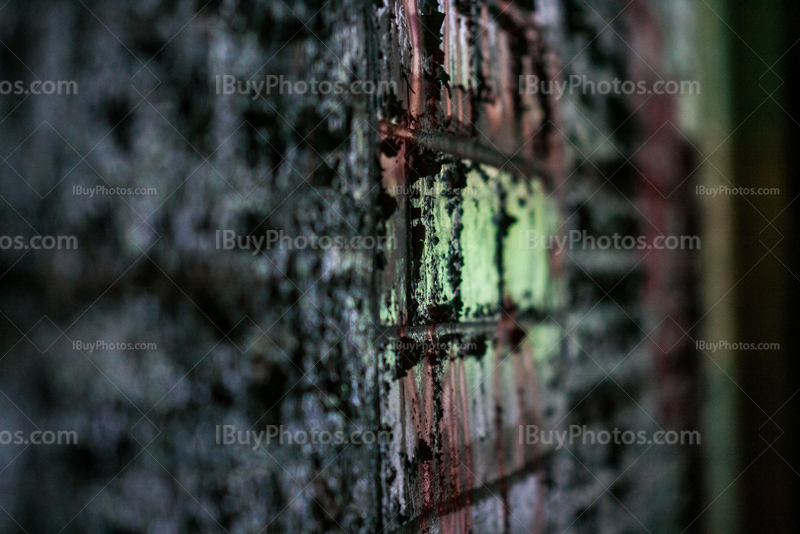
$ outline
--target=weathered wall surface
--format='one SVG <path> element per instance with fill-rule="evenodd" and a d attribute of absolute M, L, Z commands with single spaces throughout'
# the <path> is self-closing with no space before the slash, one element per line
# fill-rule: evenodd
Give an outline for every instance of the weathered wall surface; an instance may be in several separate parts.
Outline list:
<path fill-rule="evenodd" d="M 664 69 L 657 21 L 646 4 L 543 2 L 534 9 L 521 3 L 438 3 L 390 2 L 378 12 L 384 75 L 396 78 L 407 115 L 397 118 L 386 108 L 381 123 L 383 180 L 393 209 L 388 228 L 406 242 L 387 263 L 383 280 L 382 319 L 392 325 L 382 396 L 382 418 L 401 438 L 389 452 L 384 475 L 384 516 L 396 517 L 398 530 L 462 532 L 673 531 L 688 522 L 695 451 L 653 447 L 651 442 L 603 447 L 579 442 L 567 447 L 524 445 L 516 431 L 523 425 L 562 430 L 574 427 L 652 433 L 691 427 L 696 375 L 684 331 L 691 326 L 691 252 L 566 249 L 558 253 L 528 247 L 528 237 L 587 232 L 590 237 L 689 235 L 691 228 L 683 184 L 685 142 L 668 120 L 677 121 L 673 98 L 585 93 L 583 87 L 561 94 L 519 90 L 519 76 L 558 83 L 582 76 L 594 81 L 631 80 L 651 84 L 664 78 L 651 65 Z M 443 18 L 442 33 L 430 31 Z"/>
<path fill-rule="evenodd" d="M 294 429 L 373 426 L 374 378 L 367 360 L 372 254 L 357 251 L 269 250 L 216 250 L 217 230 L 256 235 L 279 229 L 291 236 L 318 234 L 350 236 L 370 235 L 374 213 L 370 116 L 365 97 L 216 95 L 216 76 L 231 75 L 260 82 L 273 73 L 294 80 L 368 78 L 364 18 L 352 3 L 276 2 L 47 2 L 13 2 L 0 13 L 3 80 L 77 80 L 78 95 L 12 95 L 3 99 L 1 186 L 3 235 L 76 235 L 78 251 L 3 251 L 1 408 L 5 428 L 76 429 L 81 444 L 73 447 L 2 446 L 2 507 L 29 532 L 93 532 L 259 532 L 269 523 L 268 531 L 373 531 L 377 522 L 375 452 L 368 447 L 337 448 L 220 446 L 215 443 L 215 425 L 233 424 L 242 432 L 276 423 Z M 72 187 L 156 187 L 155 196 L 77 196 Z M 74 350 L 71 341 L 157 343 L 156 351 Z M 15 532 L 14 521 L 2 513 L 2 532 Z"/>
<path fill-rule="evenodd" d="M 661 325 L 667 314 L 683 328 L 691 311 L 686 258 L 670 266 L 639 252 L 566 250 L 563 254 L 521 245 L 532 231 L 549 236 L 585 229 L 590 235 L 677 233 L 687 224 L 684 202 L 662 202 L 648 186 L 668 187 L 679 170 L 658 164 L 657 156 L 682 151 L 676 137 L 649 144 L 658 127 L 673 115 L 666 100 L 638 102 L 625 96 L 519 94 L 519 75 L 559 81 L 579 74 L 595 79 L 650 77 L 626 43 L 659 37 L 645 2 L 485 2 L 390 0 L 378 3 L 230 1 L 198 3 L 13 2 L 0 13 L 2 80 L 76 80 L 78 95 L 11 95 L 0 104 L 0 193 L 4 235 L 77 235 L 78 251 L 2 250 L 0 417 L 9 430 L 75 429 L 81 443 L 70 447 L 1 446 L 0 451 L 0 525 L 3 531 L 124 532 L 419 532 L 672 531 L 685 525 L 692 450 L 651 446 L 521 445 L 520 426 L 648 431 L 690 427 L 694 376 L 687 348 Z M 249 430 L 391 430 L 395 439 L 382 445 L 218 445 L 217 425 Z M 216 94 L 224 74 L 261 83 L 271 74 L 293 81 L 392 80 L 397 95 Z M 389 238 L 386 250 L 218 249 L 218 230 L 259 237 L 276 230 L 287 235 Z M 155 187 L 155 195 L 76 196 L 75 186 Z M 77 350 L 73 342 L 156 343 L 147 351 Z M 644 41 L 648 65 L 658 66 L 659 46 Z"/>

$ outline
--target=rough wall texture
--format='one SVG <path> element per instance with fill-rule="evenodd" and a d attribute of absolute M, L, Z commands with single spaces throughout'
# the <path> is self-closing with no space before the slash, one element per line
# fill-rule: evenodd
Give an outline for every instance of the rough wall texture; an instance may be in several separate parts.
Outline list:
<path fill-rule="evenodd" d="M 653 432 L 691 427 L 696 375 L 684 331 L 691 323 L 691 261 L 687 252 L 567 250 L 551 254 L 522 245 L 528 235 L 565 235 L 577 230 L 592 236 L 691 235 L 683 188 L 685 141 L 676 130 L 675 102 L 668 96 L 630 98 L 619 94 L 519 94 L 519 76 L 557 82 L 581 75 L 596 83 L 616 79 L 652 83 L 664 78 L 651 65 L 663 68 L 657 19 L 643 1 L 626 6 L 613 2 L 541 2 L 534 9 L 521 3 L 389 2 L 378 13 L 385 76 L 396 77 L 407 115 L 399 119 L 384 110 L 382 162 L 384 189 L 394 191 L 389 230 L 406 242 L 386 264 L 381 319 L 397 325 L 387 353 L 381 415 L 397 436 L 384 471 L 384 516 L 395 517 L 398 530 L 458 532 L 673 531 L 688 524 L 689 507 L 697 502 L 690 480 L 695 451 L 653 447 L 651 442 L 605 447 L 580 443 L 565 447 L 522 445 L 519 427 L 613 429 Z M 430 25 L 438 26 L 443 13 L 442 32 L 429 42 Z"/>
<path fill-rule="evenodd" d="M 359 3 L 343 1 L 83 2 L 12 2 L 0 12 L 2 80 L 77 80 L 78 95 L 12 95 L 0 103 L 0 187 L 3 235 L 77 235 L 78 251 L 1 251 L 0 410 L 4 430 L 75 429 L 80 445 L 67 447 L 1 446 L 0 456 L 0 527 L 3 532 L 508 532 L 672 532 L 683 526 L 692 451 L 648 446 L 522 446 L 519 427 L 654 430 L 689 426 L 694 377 L 687 351 L 660 322 L 668 313 L 681 328 L 691 310 L 685 259 L 666 270 L 661 260 L 634 253 L 532 250 L 520 245 L 529 231 L 558 236 L 576 228 L 597 235 L 672 232 L 686 223 L 683 205 L 661 201 L 649 187 L 667 187 L 678 171 L 660 165 L 651 176 L 642 150 L 671 113 L 668 102 L 637 102 L 616 95 L 565 96 L 519 94 L 519 75 L 558 80 L 577 74 L 599 79 L 647 77 L 623 38 L 658 39 L 646 2 L 490 2 L 399 0 Z M 244 430 L 282 424 L 287 430 L 392 430 L 394 439 L 381 445 L 220 446 L 215 440 L 218 424 Z M 394 95 L 215 94 L 222 75 L 260 82 L 272 74 L 291 80 L 392 80 L 398 89 Z M 389 237 L 386 250 L 218 250 L 218 230 L 258 236 L 267 234 Z M 157 195 L 79 196 L 74 187 L 156 187 Z M 79 350 L 73 342 L 156 343 L 147 351 Z M 669 159 L 680 150 L 675 131 L 656 148 Z M 648 64 L 658 65 L 659 46 L 650 42 Z M 664 303 L 664 293 L 674 297 L 665 312 L 647 300 Z M 642 104 L 651 123 L 630 115 Z"/>
<path fill-rule="evenodd" d="M 293 236 L 315 233 L 350 236 L 369 233 L 373 218 L 369 109 L 364 97 L 335 98 L 298 94 L 264 97 L 214 94 L 217 74 L 263 81 L 271 73 L 295 79 L 367 79 L 363 15 L 353 5 L 267 2 L 47 2 L 13 2 L 2 11 L 3 79 L 77 80 L 79 95 L 4 98 L 2 189 L 4 235 L 78 235 L 79 251 L 8 251 L 3 254 L 2 418 L 13 428 L 76 429 L 79 447 L 28 447 L 3 473 L 3 508 L 29 532 L 90 532 L 256 532 L 270 524 L 269 531 L 371 530 L 379 519 L 374 502 L 377 453 L 369 448 L 227 447 L 215 444 L 215 425 L 233 424 L 242 431 L 283 423 L 287 429 L 374 425 L 374 379 L 367 362 L 372 253 L 275 249 L 263 254 L 215 249 L 217 229 L 262 235 L 275 228 Z M 101 185 L 157 188 L 157 196 L 75 196 L 72 187 Z M 157 350 L 134 352 L 73 350 L 71 341 L 157 343 Z M 2 446 L 4 468 L 26 447 Z M 3 532 L 17 528 L 4 513 Z"/>

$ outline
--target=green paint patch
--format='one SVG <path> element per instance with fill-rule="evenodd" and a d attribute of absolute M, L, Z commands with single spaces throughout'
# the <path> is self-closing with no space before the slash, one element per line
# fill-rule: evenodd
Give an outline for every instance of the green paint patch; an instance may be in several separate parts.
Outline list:
<path fill-rule="evenodd" d="M 437 174 L 419 178 L 410 189 L 406 198 L 407 210 L 397 209 L 386 222 L 386 235 L 394 237 L 385 253 L 386 263 L 383 269 L 380 317 L 384 325 L 400 324 L 407 308 L 407 325 L 423 325 L 482 320 L 496 317 L 503 302 L 511 302 L 520 312 L 543 311 L 557 307 L 565 292 L 551 272 L 550 251 L 545 247 L 530 246 L 532 236 L 546 241 L 558 228 L 558 211 L 555 203 L 547 198 L 540 181 L 521 178 L 495 168 L 463 161 L 443 164 Z"/>
<path fill-rule="evenodd" d="M 498 228 L 496 222 L 500 212 L 499 183 L 496 170 L 489 167 L 472 168 L 466 175 L 466 193 L 462 200 L 462 216 L 461 247 L 463 258 L 463 266 L 460 293 L 463 304 L 461 320 L 475 319 L 496 313 L 500 300 L 499 288 L 500 276 L 498 265 L 497 250 Z"/>
<path fill-rule="evenodd" d="M 562 338 L 567 334 L 557 325 L 544 323 L 537 326 L 529 333 L 528 338 L 532 344 L 534 361 L 543 364 L 551 360 L 558 358 L 560 354 L 560 346 Z"/>
<path fill-rule="evenodd" d="M 458 171 L 454 165 L 445 165 L 437 176 L 420 179 L 415 185 L 412 205 L 420 214 L 419 218 L 412 221 L 412 225 L 421 226 L 424 230 L 419 277 L 414 283 L 412 298 L 417 302 L 420 317 L 424 323 L 438 323 L 458 319 L 454 315 L 454 309 L 458 292 L 457 282 L 451 274 L 451 266 L 459 261 L 459 246 L 458 202 L 457 193 L 449 187 Z"/>
<path fill-rule="evenodd" d="M 548 302 L 548 291 L 551 287 L 549 249 L 539 246 L 530 246 L 531 238 L 540 240 L 549 238 L 557 228 L 558 214 L 555 204 L 547 199 L 543 192 L 543 187 L 540 181 L 514 177 L 506 173 L 500 173 L 500 179 L 505 192 L 505 212 L 513 221 L 508 228 L 503 244 L 503 269 L 505 297 L 513 302 L 520 310 L 543 309 Z"/>

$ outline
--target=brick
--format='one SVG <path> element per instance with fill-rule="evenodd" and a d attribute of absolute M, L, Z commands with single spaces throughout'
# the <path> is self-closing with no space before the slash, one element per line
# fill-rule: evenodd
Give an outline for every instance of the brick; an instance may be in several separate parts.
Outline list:
<path fill-rule="evenodd" d="M 1 38 L 42 78 L 79 78 L 82 95 L 57 115 L 50 100 L 29 98 L 0 129 L 3 147 L 21 146 L 22 173 L 38 192 L 69 171 L 60 151 L 19 144 L 46 118 L 98 171 L 78 167 L 70 180 L 94 179 L 97 173 L 134 187 L 151 179 L 165 197 L 124 203 L 75 202 L 57 188 L 44 205 L 29 190 L 0 179 L 10 229 L 55 228 L 94 239 L 75 256 L 20 260 L 0 251 L 5 276 L 0 308 L 14 324 L 31 327 L 45 315 L 71 338 L 116 340 L 136 335 L 153 336 L 160 348 L 135 363 L 121 353 L 89 362 L 57 343 L 44 355 L 4 331 L 1 387 L 38 425 L 69 423 L 87 437 L 79 453 L 32 451 L 27 463 L 11 465 L 0 488 L 5 508 L 31 531 L 59 531 L 69 520 L 74 531 L 247 531 L 350 532 L 551 532 L 682 531 L 694 451 L 576 446 L 569 450 L 519 445 L 519 426 L 653 429 L 691 425 L 696 381 L 686 343 L 672 344 L 691 316 L 689 257 L 627 254 L 558 254 L 519 245 L 526 232 L 642 233 L 646 214 L 660 231 L 683 232 L 690 220 L 685 197 L 659 198 L 680 175 L 678 131 L 657 138 L 633 161 L 634 152 L 674 110 L 668 98 L 645 105 L 644 137 L 630 101 L 609 94 L 558 100 L 547 94 L 519 94 L 519 76 L 558 80 L 575 74 L 597 79 L 645 72 L 616 33 L 648 44 L 648 59 L 659 59 L 658 35 L 645 1 L 635 0 L 630 17 L 605 25 L 627 5 L 614 0 L 529 2 L 388 0 L 358 6 L 347 0 L 316 6 L 307 1 L 210 3 L 199 15 L 190 1 L 116 5 L 86 0 L 88 7 L 143 59 L 167 43 L 149 65 L 163 82 L 156 87 L 124 48 L 77 4 L 32 2 L 0 21 Z M 374 446 L 251 450 L 213 446 L 214 424 L 262 425 L 268 422 L 294 430 L 358 428 L 393 431 L 397 440 Z M 269 100 L 197 91 L 208 76 L 234 74 L 245 80 L 257 72 L 334 81 L 385 80 L 397 82 L 398 96 L 274 95 Z M 383 251 L 275 250 L 226 254 L 212 249 L 215 229 L 391 238 Z M 159 433 L 147 450 L 165 466 L 160 468 L 131 438 L 155 435 L 132 424 L 157 403 L 150 416 Z M 652 336 L 670 349 L 656 358 L 647 337 L 667 313 L 676 323 Z M 130 124 L 108 135 L 117 110 L 130 111 Z M 11 404 L 0 405 L 2 419 L 26 424 Z M 191 21 L 173 42 L 162 33 Z M 128 86 L 154 90 L 147 104 Z M 65 475 L 42 479 L 32 468 Z M 639 159 L 657 154 L 661 167 Z M 61 404 L 42 403 L 41 390 Z M 2 516 L 0 531 L 16 528 Z"/>

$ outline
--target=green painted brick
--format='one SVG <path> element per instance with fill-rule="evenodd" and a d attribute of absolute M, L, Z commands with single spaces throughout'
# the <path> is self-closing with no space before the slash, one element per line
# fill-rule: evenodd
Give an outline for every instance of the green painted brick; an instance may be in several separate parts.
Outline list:
<path fill-rule="evenodd" d="M 448 185 L 458 171 L 455 165 L 445 165 L 437 176 L 420 179 L 414 186 L 416 194 L 412 200 L 412 206 L 420 210 L 422 216 L 412 224 L 424 225 L 425 235 L 419 280 L 414 284 L 412 297 L 417 302 L 422 316 L 433 322 L 447 320 L 443 317 L 436 317 L 432 310 L 436 308 L 449 308 L 453 306 L 458 288 L 454 286 L 450 273 L 450 265 L 456 258 L 459 233 L 457 208 L 459 201 L 456 194 L 450 192 Z"/>
<path fill-rule="evenodd" d="M 463 200 L 463 228 L 461 234 L 461 247 L 463 255 L 463 263 L 461 289 L 461 298 L 463 302 L 462 320 L 476 319 L 495 312 L 500 301 L 499 288 L 500 275 L 498 267 L 496 242 L 498 231 L 496 221 L 501 209 L 498 193 L 499 183 L 496 170 L 487 166 L 475 167 L 467 173 L 466 188 L 469 193 Z"/>
<path fill-rule="evenodd" d="M 551 236 L 557 227 L 558 213 L 555 204 L 544 195 L 542 183 L 538 180 L 530 180 L 523 178 L 517 178 L 507 173 L 500 173 L 501 182 L 505 190 L 505 211 L 514 221 L 509 227 L 503 243 L 503 268 L 505 296 L 521 309 L 544 309 L 548 301 L 548 294 L 552 289 L 549 251 L 545 247 L 530 246 L 529 236 Z"/>

